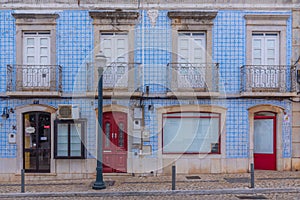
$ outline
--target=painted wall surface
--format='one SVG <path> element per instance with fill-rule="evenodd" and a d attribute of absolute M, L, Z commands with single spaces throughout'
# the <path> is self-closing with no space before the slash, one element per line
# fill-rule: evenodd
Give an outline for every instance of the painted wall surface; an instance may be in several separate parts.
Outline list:
<path fill-rule="evenodd" d="M 59 16 L 57 20 L 57 64 L 62 66 L 63 72 L 63 93 L 70 94 L 78 92 L 84 92 L 86 88 L 86 80 L 84 73 L 86 62 L 91 62 L 94 41 L 92 20 L 87 10 L 67 10 L 58 12 Z M 220 92 L 224 94 L 239 94 L 241 81 L 240 68 L 246 61 L 246 28 L 244 14 L 266 14 L 291 15 L 291 12 L 261 12 L 230 10 L 221 10 L 214 20 L 213 33 L 213 62 L 220 63 Z M 166 77 L 166 65 L 172 61 L 172 52 L 171 22 L 167 15 L 168 11 L 160 10 L 155 25 L 152 25 L 146 11 L 140 11 L 140 19 L 135 28 L 135 52 L 134 57 L 135 61 L 144 64 L 144 86 L 150 86 L 150 93 L 164 94 L 169 83 Z M 222 106 L 227 108 L 226 130 L 226 158 L 248 158 L 249 138 L 248 108 L 260 104 L 270 104 L 283 107 L 286 113 L 291 116 L 291 103 L 287 100 L 246 99 L 230 98 L 226 99 L 202 99 L 180 100 L 180 104 L 190 104 L 191 100 L 196 104 L 209 104 Z M 33 99 L 11 98 L 1 95 L 0 100 L 0 112 L 5 107 L 13 108 L 23 105 L 29 104 L 38 99 L 40 104 L 46 104 L 56 107 L 60 104 L 76 103 L 80 105 L 82 118 L 88 118 L 87 131 L 87 142 L 88 158 L 93 158 L 96 150 L 95 119 L 95 108 L 97 108 L 97 101 L 89 98 L 37 98 Z M 12 10 L 0 10 L 0 93 L 4 94 L 6 90 L 6 64 L 15 64 L 15 52 L 16 48 L 15 41 L 15 21 L 11 14 Z M 168 99 L 152 99 L 143 101 L 146 108 L 151 104 L 156 108 L 152 111 L 145 109 L 145 125 L 151 135 L 150 142 L 145 142 L 144 145 L 151 145 L 153 152 L 149 157 L 156 157 L 156 152 L 159 148 L 157 134 L 158 130 L 156 109 L 163 106 L 177 105 L 179 101 Z M 18 147 L 14 144 L 8 144 L 8 133 L 15 132 L 16 117 L 13 112 L 7 120 L 0 119 L 0 158 L 15 158 Z M 283 122 L 282 145 L 282 154 L 284 158 L 291 158 L 291 120 Z M 291 64 L 291 40 L 292 34 L 290 17 L 287 24 L 287 40 L 286 65 Z M 135 101 L 112 99 L 118 104 L 126 106 L 134 105 Z M 104 105 L 111 104 L 112 100 L 104 100 Z"/>

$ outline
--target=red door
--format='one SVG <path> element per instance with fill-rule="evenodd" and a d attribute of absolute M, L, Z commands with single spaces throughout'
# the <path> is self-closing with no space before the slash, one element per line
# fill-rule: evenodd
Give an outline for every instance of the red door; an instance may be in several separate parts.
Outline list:
<path fill-rule="evenodd" d="M 120 112 L 107 112 L 103 114 L 103 173 L 122 172 L 127 172 L 127 114 Z"/>
<path fill-rule="evenodd" d="M 260 112 L 262 113 L 257 113 L 254 118 L 254 168 L 256 169 L 267 170 L 276 170 L 276 116 L 274 113 L 264 112 Z"/>

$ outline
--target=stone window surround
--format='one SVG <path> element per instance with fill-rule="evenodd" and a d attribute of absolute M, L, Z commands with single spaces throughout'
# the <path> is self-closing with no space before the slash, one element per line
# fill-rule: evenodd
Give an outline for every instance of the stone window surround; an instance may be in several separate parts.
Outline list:
<path fill-rule="evenodd" d="M 50 57 L 50 61 L 51 65 L 55 65 L 56 63 L 56 19 L 60 16 L 57 14 L 48 14 L 16 13 L 11 14 L 13 15 L 16 20 L 16 47 L 17 45 L 16 54 L 16 63 L 18 64 L 22 64 L 23 62 L 23 48 L 17 48 L 19 47 L 23 47 L 23 33 L 27 31 L 50 31 L 50 39 L 51 43 L 50 50 L 51 50 Z"/>
<path fill-rule="evenodd" d="M 178 44 L 178 32 L 180 31 L 193 32 L 197 32 L 197 31 L 206 33 L 206 62 L 209 63 L 212 61 L 212 35 L 213 21 L 216 16 L 217 16 L 217 12 L 213 11 L 170 11 L 169 13 L 168 11 L 168 16 L 171 20 L 172 30 L 172 51 L 173 55 L 172 62 L 176 63 L 178 59 L 177 60 Z"/>
<path fill-rule="evenodd" d="M 177 162 L 175 161 L 181 158 L 188 158 L 199 159 L 203 158 L 216 159 L 220 160 L 226 158 L 226 113 L 227 109 L 220 106 L 210 105 L 174 105 L 176 106 L 172 106 L 162 107 L 157 109 L 158 129 L 158 150 L 157 155 L 159 159 L 170 161 L 173 160 L 172 162 Z M 165 113 L 171 113 L 173 112 L 209 112 L 218 113 L 221 115 L 220 118 L 221 122 L 220 123 L 220 137 L 221 135 L 220 143 L 221 147 L 220 148 L 220 154 L 163 154 L 162 149 L 162 115 Z M 167 166 L 162 166 L 165 167 Z"/>
<path fill-rule="evenodd" d="M 101 33 L 110 32 L 126 32 L 128 35 L 128 63 L 134 63 L 134 41 L 135 25 L 138 23 L 139 13 L 134 11 L 90 11 L 89 14 L 93 20 L 94 34 L 94 57 L 100 50 Z M 134 73 L 129 73 L 133 70 L 128 69 L 129 72 L 128 77 L 128 82 L 129 80 L 128 86 L 129 88 L 134 87 Z M 97 66 L 94 66 L 94 80 L 98 80 Z M 97 84 L 95 81 L 95 88 L 97 88 Z"/>
<path fill-rule="evenodd" d="M 51 13 L 53 14 L 36 13 L 38 14 L 30 13 L 12 13 L 13 16 L 16 20 L 16 55 L 16 63 L 14 64 L 21 65 L 24 63 L 23 58 L 23 33 L 29 31 L 50 31 L 50 65 L 56 65 L 56 20 L 59 16 L 60 15 Z M 16 83 L 21 83 L 22 78 L 22 74 L 17 74 L 17 78 L 18 82 Z M 22 87 L 22 85 L 17 84 L 17 87 Z M 56 77 L 51 77 L 51 79 L 56 79 Z M 50 82 L 56 82 L 51 80 Z"/>
<path fill-rule="evenodd" d="M 252 33 L 255 32 L 278 32 L 279 34 L 279 64 L 282 65 L 286 65 L 286 48 L 287 25 L 287 21 L 290 16 L 291 15 L 258 15 L 250 14 L 243 17 L 246 19 L 246 52 L 252 52 Z M 252 65 L 252 53 L 248 54 L 246 54 L 246 64 L 248 65 Z"/>
<path fill-rule="evenodd" d="M 172 62 L 177 64 L 178 60 L 177 52 L 178 54 L 178 32 L 205 32 L 206 38 L 206 63 L 212 63 L 212 35 L 213 21 L 217 15 L 217 11 L 170 11 L 167 16 L 171 19 L 172 31 Z M 208 90 L 211 91 L 212 85 L 212 81 L 211 74 L 210 70 L 207 70 L 206 77 Z M 172 90 L 175 91 L 177 90 L 177 76 L 174 76 L 174 81 L 172 81 Z"/>

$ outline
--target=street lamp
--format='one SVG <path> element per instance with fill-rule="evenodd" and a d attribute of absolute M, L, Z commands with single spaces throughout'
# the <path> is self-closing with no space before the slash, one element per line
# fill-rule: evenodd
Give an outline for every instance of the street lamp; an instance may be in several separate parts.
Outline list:
<path fill-rule="evenodd" d="M 96 180 L 92 188 L 96 190 L 104 189 L 106 188 L 105 184 L 103 180 L 103 168 L 102 163 L 103 159 L 102 152 L 102 120 L 103 110 L 102 112 L 103 104 L 103 93 L 102 89 L 103 79 L 103 70 L 106 65 L 106 58 L 104 54 L 103 54 L 101 50 L 95 57 L 95 64 L 98 68 L 98 74 L 99 78 L 98 85 L 98 129 L 97 136 L 98 134 L 97 141 L 97 159 L 96 176 Z"/>

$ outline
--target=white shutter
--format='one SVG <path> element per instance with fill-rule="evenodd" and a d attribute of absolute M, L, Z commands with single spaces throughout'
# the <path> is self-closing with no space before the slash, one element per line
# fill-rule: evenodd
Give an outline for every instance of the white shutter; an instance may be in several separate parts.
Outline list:
<path fill-rule="evenodd" d="M 252 76 L 252 81 L 251 87 L 256 88 L 279 88 L 279 81 L 280 71 L 275 67 L 271 67 L 274 66 L 279 65 L 279 37 L 278 33 L 252 33 L 252 65 L 263 65 L 257 68 L 253 68 L 251 72 Z"/>
<path fill-rule="evenodd" d="M 107 66 L 108 66 L 104 72 L 103 82 L 104 88 L 124 87 L 128 87 L 128 68 L 127 64 L 128 60 L 128 35 L 125 33 L 102 33 L 100 36 L 100 40 L 101 42 L 100 47 L 107 59 Z"/>
<path fill-rule="evenodd" d="M 50 32 L 24 32 L 23 43 L 23 63 L 24 65 L 22 70 L 23 80 L 23 87 L 49 87 L 50 85 L 50 46 Z"/>
<path fill-rule="evenodd" d="M 253 33 L 252 36 L 252 64 L 255 65 L 278 65 L 279 63 L 279 58 L 278 60 L 279 54 L 279 37 L 277 33 Z"/>
<path fill-rule="evenodd" d="M 205 63 L 206 59 L 205 58 L 206 44 L 205 33 L 179 33 L 178 38 L 178 62 L 181 63 Z"/>

